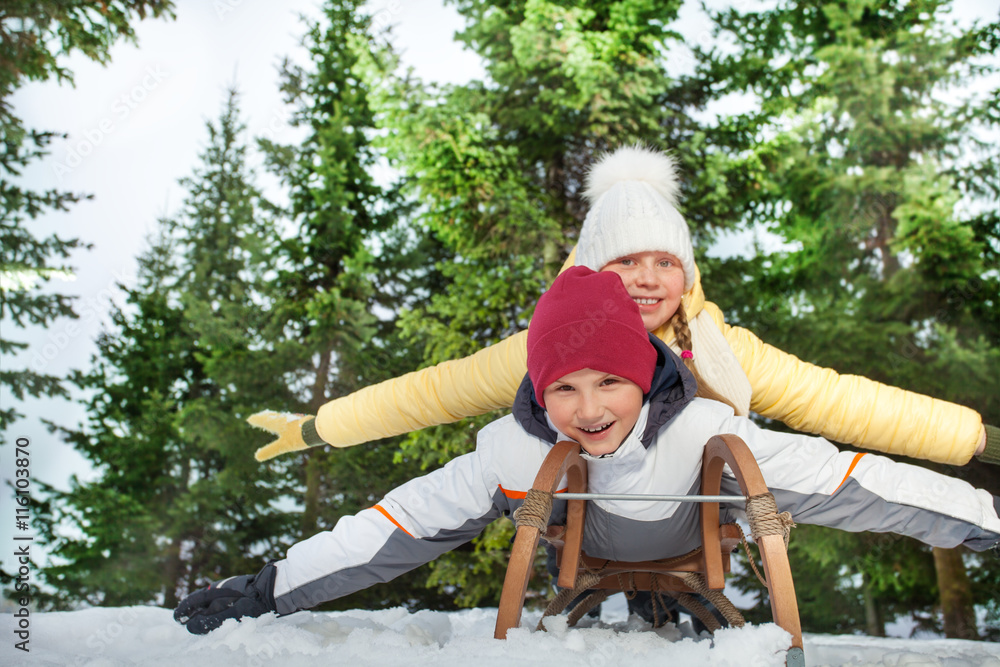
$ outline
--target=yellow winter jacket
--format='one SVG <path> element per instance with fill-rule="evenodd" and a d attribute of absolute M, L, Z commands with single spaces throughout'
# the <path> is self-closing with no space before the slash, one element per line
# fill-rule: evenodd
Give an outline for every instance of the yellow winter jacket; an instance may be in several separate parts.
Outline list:
<path fill-rule="evenodd" d="M 689 319 L 705 309 L 727 339 L 752 387 L 751 409 L 761 415 L 778 420 L 799 431 L 818 434 L 836 442 L 874 450 L 963 466 L 973 455 L 984 427 L 979 413 L 959 405 L 891 387 L 860 376 L 844 375 L 806 362 L 765 343 L 748 330 L 726 324 L 721 310 L 713 303 L 706 301 L 699 280 L 683 299 Z M 443 363 L 376 384 L 325 404 L 318 412 L 315 426 L 320 438 L 334 446 L 345 447 L 511 407 L 517 389 L 526 372 L 526 330 L 463 359 Z M 668 343 L 673 338 L 672 329 L 664 327 L 653 333 Z M 572 254 L 564 267 L 572 265 Z"/>

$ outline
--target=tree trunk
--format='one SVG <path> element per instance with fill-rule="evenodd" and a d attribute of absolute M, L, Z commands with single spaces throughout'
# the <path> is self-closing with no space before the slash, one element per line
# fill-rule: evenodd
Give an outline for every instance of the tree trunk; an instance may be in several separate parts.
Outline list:
<path fill-rule="evenodd" d="M 192 592 L 191 567 L 185 567 L 185 563 L 181 556 L 181 547 L 184 537 L 179 535 L 170 541 L 165 555 L 164 574 L 164 607 L 175 608 L 178 602 L 178 588 L 186 595 Z M 183 485 L 190 479 L 191 460 L 185 456 L 181 465 L 180 475 L 176 479 L 184 480 Z M 177 486 L 173 486 L 173 492 L 168 496 L 169 500 L 174 500 L 189 489 L 180 490 Z M 196 540 L 196 548 L 203 546 Z M 186 565 L 190 566 L 190 559 Z"/>
<path fill-rule="evenodd" d="M 880 606 L 871 585 L 869 575 L 865 574 L 863 578 L 863 595 L 865 610 L 865 618 L 866 632 L 869 636 L 878 637 L 885 637 L 885 625 Z"/>
<path fill-rule="evenodd" d="M 933 552 L 943 618 L 945 635 L 949 638 L 976 640 L 980 639 L 975 622 L 975 612 L 972 600 L 972 593 L 962 557 L 962 548 L 947 549 L 934 547 Z"/>
<path fill-rule="evenodd" d="M 171 609 L 176 607 L 179 601 L 177 594 L 177 590 L 181 574 L 182 565 L 180 551 L 181 539 L 173 539 L 169 545 L 164 570 L 164 606 Z"/>
<path fill-rule="evenodd" d="M 883 276 L 883 280 L 887 281 L 899 271 L 900 265 L 899 259 L 892 251 L 891 244 L 895 236 L 896 222 L 892 215 L 895 207 L 894 197 L 888 197 L 885 210 L 881 212 L 876 224 L 876 236 L 874 240 L 874 245 L 879 251 L 881 257 Z"/>
<path fill-rule="evenodd" d="M 320 494 L 322 482 L 321 460 L 307 451 L 305 466 L 305 480 L 306 488 L 303 500 L 304 506 L 301 521 L 301 533 L 303 537 L 308 537 L 315 533 L 318 527 Z M 332 350 L 321 353 L 319 360 L 309 405 L 312 414 L 316 414 L 321 406 L 326 402 L 326 385 L 332 360 Z"/>
<path fill-rule="evenodd" d="M 307 450 L 305 454 L 305 480 L 306 488 L 303 500 L 304 508 L 301 516 L 300 533 L 303 538 L 309 537 L 317 532 L 318 525 L 321 478 L 320 459 Z"/>

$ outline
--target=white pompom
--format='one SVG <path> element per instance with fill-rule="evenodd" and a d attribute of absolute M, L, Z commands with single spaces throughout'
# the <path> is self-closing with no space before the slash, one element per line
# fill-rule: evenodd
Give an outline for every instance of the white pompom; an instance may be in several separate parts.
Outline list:
<path fill-rule="evenodd" d="M 617 183 L 623 181 L 639 181 L 648 183 L 652 187 L 673 206 L 677 206 L 676 197 L 679 190 L 675 160 L 666 154 L 638 144 L 633 146 L 623 147 L 604 155 L 590 170 L 587 176 L 584 195 L 592 205 Z"/>

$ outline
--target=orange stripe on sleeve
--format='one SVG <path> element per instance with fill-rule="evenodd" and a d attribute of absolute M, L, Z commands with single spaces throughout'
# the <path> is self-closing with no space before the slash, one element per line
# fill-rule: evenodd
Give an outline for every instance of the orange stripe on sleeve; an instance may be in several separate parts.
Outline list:
<path fill-rule="evenodd" d="M 500 489 L 504 496 L 510 499 L 522 499 L 526 498 L 526 491 L 517 491 L 505 489 L 503 486 L 498 484 L 499 489 Z M 568 491 L 568 487 L 561 489 L 557 490 L 556 493 L 563 493 Z"/>
<path fill-rule="evenodd" d="M 526 492 L 522 491 L 515 491 L 506 489 L 501 485 L 497 484 L 499 488 L 505 497 L 512 499 L 524 499 L 526 496 Z"/>
<path fill-rule="evenodd" d="M 372 507 L 383 515 L 393 524 L 398 528 L 411 537 L 415 537 L 408 531 L 398 522 L 380 505 L 377 504 Z"/>
<path fill-rule="evenodd" d="M 860 460 L 866 453 L 857 453 L 851 463 L 845 476 L 841 482 L 838 486 L 834 491 L 834 494 L 845 483 Z"/>

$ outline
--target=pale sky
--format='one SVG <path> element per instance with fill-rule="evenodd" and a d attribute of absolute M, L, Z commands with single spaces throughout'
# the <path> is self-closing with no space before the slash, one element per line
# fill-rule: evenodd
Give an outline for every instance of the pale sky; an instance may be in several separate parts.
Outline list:
<path fill-rule="evenodd" d="M 318 16 L 319 0 L 294 0 L 278 3 L 241 0 L 178 0 L 175 21 L 147 20 L 135 25 L 139 46 L 119 44 L 112 51 L 110 64 L 105 68 L 77 55 L 66 63 L 75 76 L 75 87 L 51 83 L 26 85 L 11 98 L 15 111 L 31 128 L 68 133 L 68 139 L 54 141 L 49 157 L 29 168 L 25 178 L 37 189 L 56 188 L 95 195 L 93 200 L 74 205 L 68 213 L 52 214 L 32 225 L 39 236 L 47 229 L 94 244 L 93 250 L 78 252 L 69 262 L 77 270 L 74 282 L 53 284 L 52 289 L 78 296 L 76 307 L 80 320 L 58 320 L 46 330 L 4 331 L 8 338 L 31 341 L 31 348 L 12 363 L 61 376 L 71 368 L 85 369 L 95 349 L 94 341 L 107 317 L 109 298 L 121 299 L 115 283 L 135 284 L 136 259 L 159 218 L 176 213 L 185 194 L 177 179 L 190 175 L 207 140 L 205 122 L 218 119 L 230 84 L 241 92 L 241 110 L 250 138 L 266 135 L 278 141 L 290 141 L 293 135 L 285 123 L 289 111 L 279 95 L 277 67 L 284 55 L 305 63 L 299 40 L 305 29 L 298 15 Z M 453 42 L 453 33 L 464 25 L 452 7 L 443 7 L 441 0 L 374 0 L 368 7 L 378 23 L 392 23 L 395 45 L 424 81 L 462 82 L 481 75 L 478 59 Z M 84 459 L 40 425 L 40 415 L 66 426 L 76 426 L 85 418 L 79 404 L 43 399 L 20 407 L 29 416 L 6 431 L 8 442 L 25 435 L 32 440 L 31 478 L 67 487 L 69 474 L 91 475 Z M 695 41 L 708 40 L 709 21 L 689 1 L 682 12 L 682 31 Z M 996 17 L 1000 0 L 956 2 L 956 16 Z M 0 478 L 11 479 L 14 470 L 9 444 L 0 456 Z M 5 545 L 14 528 L 8 520 L 0 528 Z"/>

